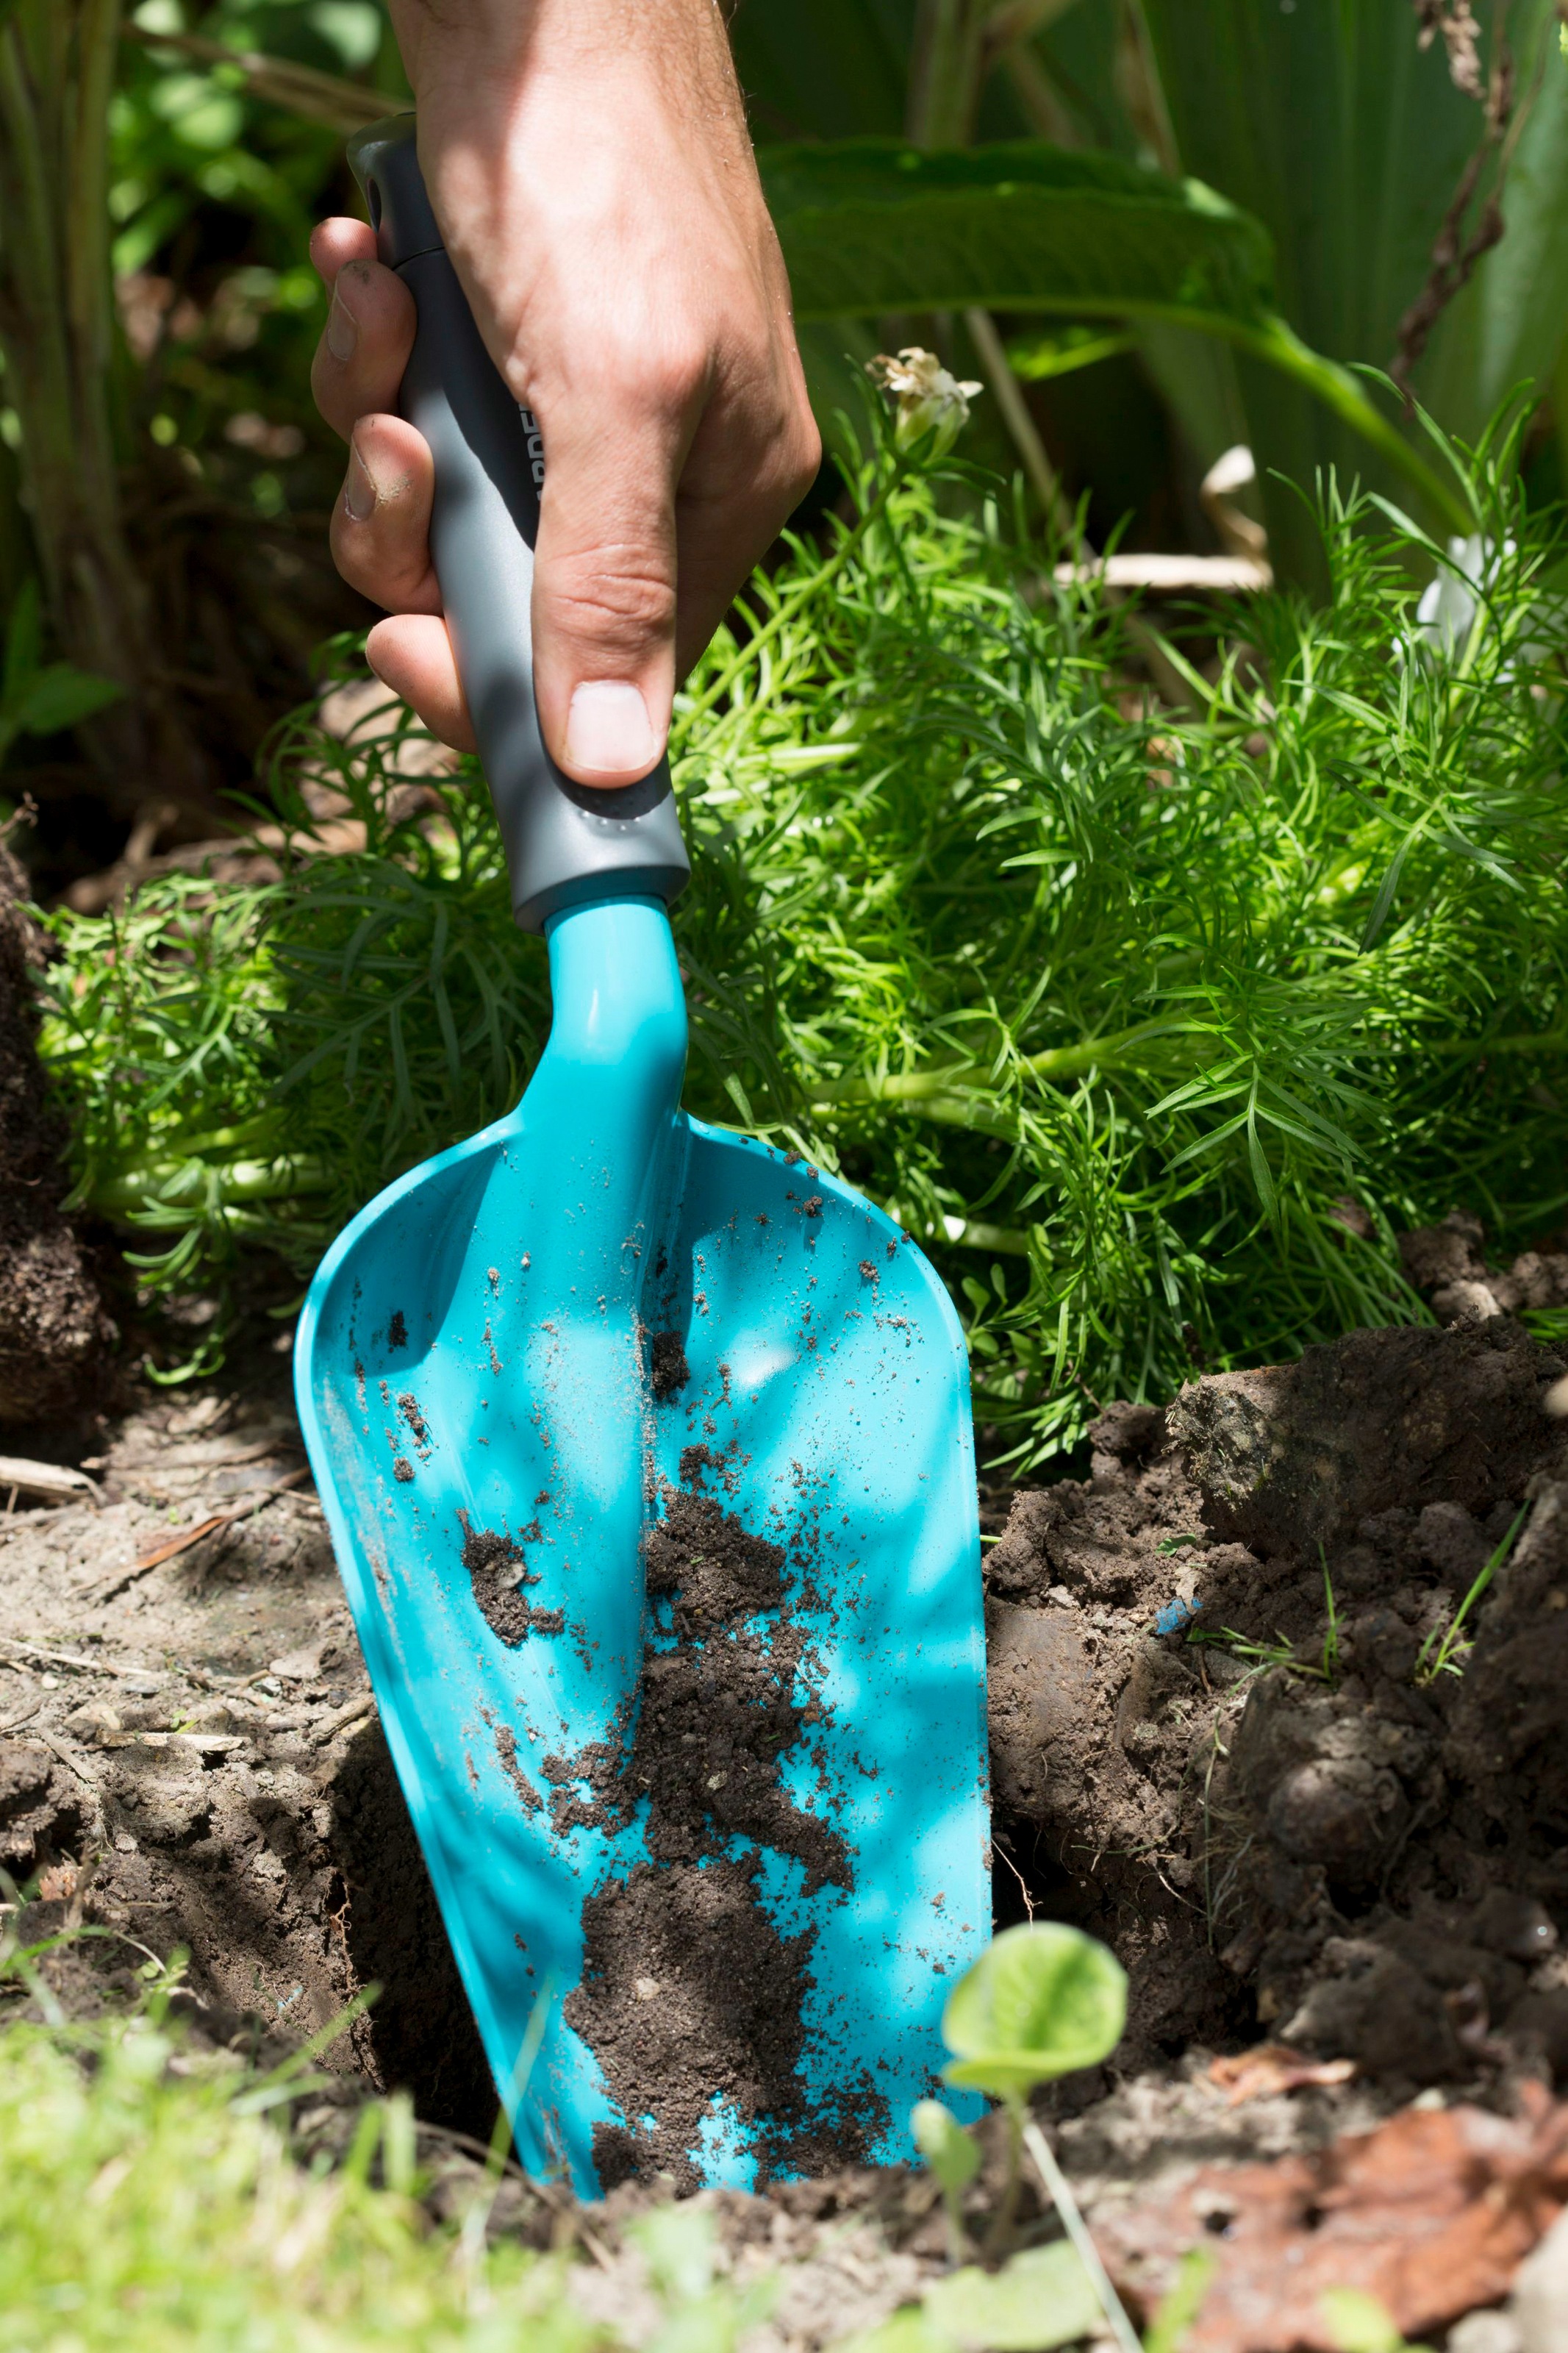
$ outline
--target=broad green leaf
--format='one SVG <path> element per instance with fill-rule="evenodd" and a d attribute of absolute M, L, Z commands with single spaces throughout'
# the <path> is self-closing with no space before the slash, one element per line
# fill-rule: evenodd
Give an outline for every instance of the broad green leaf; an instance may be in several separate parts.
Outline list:
<path fill-rule="evenodd" d="M 927 154 L 891 140 L 858 140 L 811 146 L 765 147 L 758 153 L 764 186 L 788 263 L 797 313 L 806 319 L 983 305 L 1010 311 L 1066 311 L 1119 316 L 1141 311 L 1173 317 L 1216 314 L 1250 326 L 1261 323 L 1272 311 L 1272 273 L 1268 237 L 1254 220 L 1197 182 L 1177 183 L 1109 155 L 1070 152 L 1033 141 Z"/>
<path fill-rule="evenodd" d="M 863 132 L 899 133 L 904 128 L 912 9 L 909 0 L 741 0 L 730 22 L 736 67 L 755 137 L 831 138 Z"/>
<path fill-rule="evenodd" d="M 1016 2254 L 994 2275 L 970 2266 L 937 2282 L 925 2293 L 925 2311 L 938 2327 L 965 2348 L 986 2348 L 986 2353 L 1044 2353 L 1097 2331 L 1103 2320 L 1100 2298 L 1080 2257 L 1069 2242 L 1061 2241 Z"/>
<path fill-rule="evenodd" d="M 1163 2297 L 1144 2337 L 1144 2353 L 1184 2353 L 1189 2330 L 1199 2316 L 1217 2266 L 1217 2257 L 1210 2249 L 1191 2249 L 1182 2259 L 1174 2281 Z"/>
<path fill-rule="evenodd" d="M 121 697 L 124 690 L 112 681 L 76 670 L 66 663 L 57 663 L 37 674 L 21 697 L 18 707 L 5 715 L 17 731 L 46 735 L 76 724 Z"/>
<path fill-rule="evenodd" d="M 956 2339 L 921 2306 L 907 2306 L 870 2329 L 858 2332 L 834 2348 L 834 2353 L 961 2353 Z"/>
<path fill-rule="evenodd" d="M 942 2033 L 954 2059 L 944 2072 L 947 2081 L 1000 2096 L 1024 2094 L 1037 2084 L 1100 2062 L 1114 2049 L 1125 2026 L 1127 1978 L 1104 1945 L 1063 1924 L 1036 1924 L 1016 1926 L 996 1937 L 954 1988 L 944 2010 Z"/>
<path fill-rule="evenodd" d="M 1440 322 L 1419 381 L 1423 399 L 1447 429 L 1474 440 L 1513 388 L 1525 378 L 1544 393 L 1560 364 L 1568 311 L 1568 61 L 1557 48 L 1557 16 L 1548 0 L 1532 0 L 1532 9 L 1515 7 L 1512 38 L 1526 67 L 1527 88 L 1540 72 L 1539 91 L 1520 139 L 1503 197 L 1505 233 Z M 1535 43 L 1544 44 L 1543 57 L 1530 56 Z"/>
<path fill-rule="evenodd" d="M 1012 312 L 1058 312 L 1191 326 L 1232 342 L 1323 404 L 1420 486 L 1453 528 L 1471 528 L 1470 512 L 1405 439 L 1349 371 L 1309 348 L 1275 309 L 1269 238 L 1258 221 L 1196 180 L 1177 181 L 1114 156 L 1019 141 L 932 153 L 884 139 L 760 149 L 757 159 L 790 274 L 796 314 L 804 322 L 981 307 Z"/>
<path fill-rule="evenodd" d="M 1273 242 L 1280 311 L 1313 350 L 1342 362 L 1388 365 L 1401 317 L 1421 289 L 1444 211 L 1480 132 L 1480 109 L 1450 82 L 1441 40 L 1422 50 L 1409 0 L 1362 0 L 1352 7 L 1318 0 L 1287 8 L 1249 0 L 1143 0 L 1181 163 L 1262 224 Z M 1273 469 L 1305 485 L 1322 466 L 1381 481 L 1384 472 L 1336 417 L 1243 357 L 1237 364 L 1277 567 L 1302 577 L 1317 577 L 1322 562 L 1314 520 L 1300 498 L 1273 479 Z M 1542 0 L 1515 0 L 1513 24 Z"/>

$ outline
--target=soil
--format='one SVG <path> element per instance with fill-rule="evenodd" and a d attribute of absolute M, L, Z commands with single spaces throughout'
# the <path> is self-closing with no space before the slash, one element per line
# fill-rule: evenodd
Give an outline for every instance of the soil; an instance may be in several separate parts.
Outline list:
<path fill-rule="evenodd" d="M 800 1860 L 807 1891 L 849 1883 L 848 1857 L 839 1836 L 788 1796 L 780 1762 L 821 1715 L 820 1702 L 795 1697 L 806 1639 L 791 1609 L 800 1590 L 782 1546 L 754 1535 L 699 1487 L 710 1467 L 706 1448 L 689 1453 L 687 1489 L 667 1491 L 647 1548 L 647 1583 L 656 1629 L 629 1760 L 616 1749 L 548 1764 L 561 1829 L 587 1815 L 622 1825 L 646 1797 L 648 1858 L 585 1905 L 585 1973 L 564 2014 L 594 2051 L 626 2116 L 641 2114 L 649 2084 L 659 2086 L 659 2124 L 641 2128 L 599 2127 L 595 2162 L 605 2187 L 657 2170 L 688 2189 L 698 2180 L 689 2155 L 716 2091 L 722 2093 L 759 2160 L 759 2175 L 822 2171 L 862 2158 L 868 2137 L 884 2120 L 872 2095 L 848 2094 L 832 2115 L 812 2111 L 798 2080 L 813 1935 L 782 1936 L 760 1900 L 760 1847 Z M 568 1783 L 585 1778 L 595 1792 L 592 1809 L 566 1796 Z"/>
<path fill-rule="evenodd" d="M 468 1570 L 476 1602 L 492 1630 L 506 1646 L 517 1648 L 531 1632 L 560 1633 L 565 1620 L 562 1610 L 542 1609 L 527 1603 L 521 1588 L 540 1582 L 538 1577 L 526 1571 L 521 1546 L 503 1532 L 473 1529 L 463 1516 L 462 1565 Z M 401 1475 L 404 1465 L 395 1461 L 395 1475 Z M 515 1736 L 511 1747 L 515 1758 Z"/>
<path fill-rule="evenodd" d="M 1088 1477 L 984 1501 L 998 1917 L 1066 1917 L 1107 1938 L 1131 1972 L 1130 2032 L 1111 2065 L 1058 2084 L 1039 2112 L 1139 2309 L 1214 2183 L 1283 2185 L 1359 2179 L 1343 2137 L 1442 2108 L 1464 2145 L 1547 2132 L 1539 2105 L 1568 2083 L 1568 1448 L 1563 1357 L 1470 1298 L 1451 1326 L 1357 1334 L 1282 1367 L 1197 1379 L 1164 1409 L 1113 1406 L 1096 1423 Z M 212 2033 L 301 2039 L 373 1981 L 381 1997 L 321 2063 L 341 2077 L 303 2137 L 335 2147 L 363 2087 L 407 2086 L 454 2181 L 466 2134 L 487 2138 L 495 2102 L 373 1707 L 314 1498 L 279 1483 L 302 1467 L 278 1356 L 231 1384 L 144 1402 L 113 1424 L 91 1464 L 100 1499 L 8 1516 L 0 1547 L 0 1864 L 37 1893 L 30 1930 L 86 1918 L 160 1951 L 189 1948 L 191 1999 Z M 780 1937 L 756 1903 L 748 1858 L 765 1842 L 831 1883 L 844 1867 L 823 1827 L 790 1807 L 776 1765 L 802 1734 L 798 1566 L 738 1524 L 694 1460 L 649 1548 L 649 1586 L 667 1629 L 635 1741 L 547 1765 L 544 1801 L 618 1820 L 647 1793 L 655 1860 L 595 1905 L 578 2017 L 617 2089 L 655 2077 L 691 2106 L 652 2145 L 605 2146 L 606 2173 L 637 2170 L 600 2210 L 510 2184 L 510 2228 L 595 2245 L 596 2295 L 623 2316 L 647 2291 L 622 2224 L 676 2176 L 716 2079 L 768 2140 L 767 2165 L 815 2175 L 755 2197 L 708 2193 L 732 2273 L 787 2259 L 786 2299 L 758 2347 L 825 2345 L 913 2295 L 944 2260 L 942 2212 L 924 2177 L 853 2167 L 854 2117 L 822 2134 L 789 2103 L 807 1953 Z M 474 1530 L 470 1574 L 526 1610 L 509 1540 Z M 260 1508 L 157 1562 L 173 1538 L 255 1496 Z M 102 1942 L 57 1964 L 96 1984 L 119 1963 Z M 1435 1673 L 1455 1612 L 1491 1562 L 1493 1575 Z M 1427 2342 L 1470 2307 L 1456 2286 Z M 1416 1245 L 1447 1264 L 1452 1225 Z M 994 2163 L 970 2195 L 976 2211 L 996 2192 Z M 60 1459 L 58 1429 L 30 1449 Z"/>
<path fill-rule="evenodd" d="M 0 832 L 0 1426 L 26 1425 L 69 1413 L 82 1405 L 104 1377 L 108 1349 L 114 1336 L 88 1248 L 60 1207 L 68 1184 L 59 1162 L 66 1137 L 63 1119 L 47 1103 L 35 1043 L 38 1023 L 35 980 L 47 957 L 46 935 L 26 913 L 27 877 Z"/>
<path fill-rule="evenodd" d="M 1023 1874 L 1027 1900 L 1107 1938 L 1131 1969 L 1133 2007 L 1120 2064 L 1138 2068 L 1268 2032 L 1402 2089 L 1568 2063 L 1568 1975 L 1556 1947 L 1568 1920 L 1568 1753 L 1558 1736 L 1568 1678 L 1568 1430 L 1543 1405 L 1565 1366 L 1508 1316 L 1458 1328 L 1359 1333 L 1286 1366 L 1199 1380 L 1163 1412 L 1114 1407 L 1094 1426 L 1091 1477 L 1017 1497 L 988 1562 L 998 1844 Z M 1432 1672 L 1456 1608 L 1515 1528 L 1517 1536 L 1479 1609 L 1463 1673 Z"/>

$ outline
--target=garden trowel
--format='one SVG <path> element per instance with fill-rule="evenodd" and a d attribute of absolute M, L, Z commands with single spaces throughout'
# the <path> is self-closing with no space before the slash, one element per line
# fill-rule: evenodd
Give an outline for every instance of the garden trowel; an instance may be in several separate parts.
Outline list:
<path fill-rule="evenodd" d="M 531 694 L 530 605 L 543 451 L 484 348 L 434 222 L 406 116 L 363 133 L 352 152 L 384 259 L 415 294 L 419 326 L 400 402 L 435 452 L 434 562 L 504 841 L 518 922 L 547 935 L 554 1016 L 546 1049 L 515 1111 L 392 1184 L 338 1240 L 315 1277 L 299 1327 L 295 1370 L 302 1428 L 391 1749 L 522 2163 L 592 2196 L 637 2170 L 729 2185 L 909 2155 L 909 2107 L 935 2086 L 943 1996 L 990 1933 L 983 1639 L 973 1445 L 964 1344 L 945 1290 L 916 1248 L 877 1208 L 797 1156 L 681 1113 L 687 1017 L 667 909 L 689 873 L 667 766 L 624 790 L 593 791 L 562 776 L 542 748 Z"/>

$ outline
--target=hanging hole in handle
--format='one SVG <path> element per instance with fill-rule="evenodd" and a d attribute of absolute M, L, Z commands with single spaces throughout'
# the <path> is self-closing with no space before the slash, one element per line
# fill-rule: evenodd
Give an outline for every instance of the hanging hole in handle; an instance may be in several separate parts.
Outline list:
<path fill-rule="evenodd" d="M 374 230 L 379 232 L 382 219 L 382 198 L 378 181 L 374 175 L 367 178 L 365 185 L 365 194 L 370 223 Z"/>

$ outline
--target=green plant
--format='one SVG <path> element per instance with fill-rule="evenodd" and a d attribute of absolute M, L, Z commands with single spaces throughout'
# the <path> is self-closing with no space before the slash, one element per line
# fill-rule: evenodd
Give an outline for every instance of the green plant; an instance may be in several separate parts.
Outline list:
<path fill-rule="evenodd" d="M 910 2128 L 917 2148 L 942 2191 L 947 2218 L 951 2260 L 956 2264 L 962 2261 L 965 2242 L 962 2195 L 980 2168 L 980 2152 L 974 2141 L 947 2107 L 932 2098 L 917 2103 L 910 2115 Z"/>
<path fill-rule="evenodd" d="M 1122 158 L 1014 140 L 964 153 L 958 121 L 928 121 L 918 90 L 910 100 L 916 149 L 906 140 L 847 139 L 759 149 L 759 167 L 789 269 L 796 318 L 806 325 L 906 312 L 1042 312 L 1180 327 L 1234 347 L 1321 403 L 1456 530 L 1469 531 L 1475 519 L 1444 470 L 1435 470 L 1346 367 L 1312 351 L 1277 308 L 1269 241 L 1258 223 L 1205 185 L 1169 177 Z M 238 85 L 289 100 L 279 61 L 253 54 L 231 69 Z M 961 81 L 972 79 L 984 47 L 981 19 L 1001 9 L 963 9 Z M 349 132 L 364 121 L 363 89 L 342 84 L 339 127 Z M 306 100 L 310 112 L 330 108 L 329 83 L 318 76 Z M 950 74 L 935 58 L 925 79 L 933 90 L 951 88 Z"/>
<path fill-rule="evenodd" d="M 1099 2064 L 1115 2048 L 1125 2023 L 1126 1978 L 1112 1956 L 1099 1942 L 1060 1924 L 1028 1924 L 1002 1932 L 952 1989 L 943 2013 L 942 2037 L 953 2057 L 943 2073 L 950 2083 L 1001 2099 L 1013 2120 L 1021 2122 L 1028 2093 L 1063 2074 Z"/>
<path fill-rule="evenodd" d="M 117 700 L 123 691 L 117 682 L 77 670 L 64 661 L 46 663 L 42 658 L 42 617 L 37 583 L 26 581 L 15 599 L 6 626 L 3 670 L 0 674 L 0 765 L 19 734 L 48 735 L 69 727 Z"/>
<path fill-rule="evenodd" d="M 1199 2316 L 1218 2261 L 1209 2250 L 1194 2249 L 1182 2258 L 1174 2282 L 1164 2295 L 1143 2339 L 1143 2353 L 1182 2353 L 1188 2332 Z"/>
<path fill-rule="evenodd" d="M 1311 1679 L 1331 1682 L 1334 1676 L 1329 1662 L 1329 1646 L 1327 1637 L 1321 1663 L 1304 1662 L 1283 1635 L 1278 1633 L 1273 1642 L 1251 1641 L 1229 1628 L 1215 1630 L 1196 1630 L 1187 1634 L 1187 1641 L 1194 1646 L 1223 1649 L 1231 1655 L 1250 1662 L 1253 1673 L 1279 1668 Z"/>
<path fill-rule="evenodd" d="M 1568 843 L 1560 696 L 1559 524 L 1525 508 L 1504 436 L 1468 468 L 1498 549 L 1463 646 L 1446 653 L 1417 628 L 1411 563 L 1440 560 L 1416 527 L 1373 504 L 1329 501 L 1331 604 L 1258 599 L 1198 661 L 1169 640 L 1194 683 L 1194 712 L 1153 712 L 1126 688 L 1124 617 L 1093 587 L 1042 583 L 1033 550 L 982 485 L 974 518 L 938 511 L 939 480 L 883 444 L 847 460 L 858 517 L 756 582 L 751 623 L 721 633 L 679 700 L 674 753 L 696 876 L 674 912 L 693 1012 L 690 1108 L 780 1137 L 877 1196 L 936 1254 L 968 1316 L 978 1411 L 1028 1461 L 1071 1442 L 1108 1398 L 1167 1395 L 1200 1362 L 1268 1361 L 1352 1325 L 1422 1316 L 1398 1269 L 1393 1231 L 1473 1202 L 1502 1246 L 1523 1247 L 1568 1201 L 1568 939 L 1557 919 Z M 57 914 L 44 1049 L 75 1115 L 77 1198 L 133 1231 L 153 1287 L 199 1287 L 268 1249 L 306 1274 L 328 1235 L 393 1175 L 506 1109 L 533 1062 L 547 1016 L 542 955 L 511 927 L 495 825 L 471 766 L 422 811 L 397 791 L 398 737 L 334 744 L 303 713 L 273 747 L 274 801 L 300 845 L 281 881 L 248 892 L 170 877 L 102 919 Z M 341 784 L 366 830 L 363 853 L 316 855 L 296 780 L 303 768 Z M 1351 1188 L 1365 1214 L 1351 1230 L 1337 1202 Z"/>
<path fill-rule="evenodd" d="M 16 0 L 0 17 L 0 353 L 4 363 L 4 399 L 19 459 L 33 546 L 57 639 L 71 660 L 131 690 L 155 670 L 148 603 L 126 540 L 115 431 L 108 190 L 108 123 L 117 52 L 119 0 Z"/>
<path fill-rule="evenodd" d="M 1472 206 L 1457 227 L 1462 247 L 1500 187 L 1498 151 L 1487 152 L 1484 87 L 1506 41 L 1512 55 L 1515 110 L 1501 160 L 1508 164 L 1506 231 L 1440 320 L 1415 382 L 1448 429 L 1476 437 L 1498 405 L 1527 376 L 1542 391 L 1552 382 L 1563 342 L 1561 286 L 1568 270 L 1562 178 L 1568 73 L 1556 51 L 1551 0 L 1517 0 L 1490 13 L 1476 79 L 1453 72 L 1442 41 L 1417 47 L 1413 11 L 1397 0 L 1347 9 L 1258 10 L 1242 0 L 1141 0 L 1174 158 L 1267 226 L 1279 260 L 1281 307 L 1296 332 L 1321 353 L 1387 366 L 1398 345 L 1402 322 L 1430 280 L 1440 225 L 1473 156 L 1483 164 Z M 1369 460 L 1334 417 L 1307 395 L 1269 378 L 1243 354 L 1236 389 L 1258 464 L 1272 550 L 1295 575 L 1321 579 L 1308 519 L 1287 489 L 1328 467 L 1368 469 Z M 1200 445 L 1213 454 L 1216 401 L 1211 366 L 1170 341 L 1152 357 Z"/>
<path fill-rule="evenodd" d="M 1072 2244 L 1065 2240 L 1016 2253 L 994 2273 L 971 2265 L 932 2284 L 922 2299 L 922 2313 L 931 2335 L 952 2346 L 984 2345 L 989 2353 L 1045 2353 L 1098 2331 L 1102 2310 L 1094 2284 Z"/>
<path fill-rule="evenodd" d="M 1041 2084 L 1105 2060 L 1120 2041 L 1126 2020 L 1126 1976 L 1110 1951 L 1096 1940 L 1061 1924 L 1031 1923 L 1003 1931 L 958 1981 L 944 2008 L 942 2034 L 952 2056 L 944 2078 L 958 2087 L 981 2091 L 1003 2103 L 1008 2127 L 1008 2170 L 990 2239 L 994 2250 L 1004 2245 L 1013 2228 L 1024 2147 L 1027 2147 L 1109 2324 L 1127 2353 L 1138 2353 L 1137 2342 L 1054 2156 L 1027 2113 L 1027 2095 Z"/>
<path fill-rule="evenodd" d="M 78 1937 L 135 1941 L 91 1926 L 23 1947 L 7 1919 L 0 1929 L 0 2000 L 26 1991 L 42 2021 L 0 2018 L 0 2232 L 7 2260 L 0 2338 L 8 2346 L 68 2344 L 89 2353 L 145 2353 L 241 2344 L 260 2353 L 327 2353 L 379 2341 L 497 2353 L 522 2328 L 549 2353 L 584 2353 L 605 2335 L 572 2304 L 566 2264 L 485 2241 L 483 2193 L 461 2225 L 431 2231 L 419 2206 L 412 2110 L 405 2097 L 366 2103 L 342 2168 L 301 2164 L 289 2153 L 289 2120 L 297 2102 L 328 2082 L 312 2063 L 366 2005 L 363 1995 L 279 2066 L 258 2073 L 228 2052 L 193 2048 L 174 2008 L 184 1962 L 150 1957 L 139 1970 L 140 1993 L 126 2010 L 72 2021 L 49 1989 L 40 1966 L 49 1949 Z M 382 2188 L 369 2179 L 379 2150 Z"/>
<path fill-rule="evenodd" d="M 454 2353 L 508 2353 L 521 2341 L 546 2353 L 590 2353 L 622 2342 L 574 2296 L 568 2253 L 543 2257 L 489 2232 L 510 2141 L 502 2110 L 486 2165 L 460 2214 L 434 2225 L 425 2207 L 414 2107 L 405 2093 L 363 2102 L 338 2164 L 320 2149 L 305 2162 L 294 2142 L 296 2113 L 334 2081 L 313 2063 L 375 1997 L 371 1987 L 281 2063 L 264 2072 L 192 2042 L 176 2007 L 185 1957 L 143 1962 L 137 1995 L 124 2010 L 72 2021 L 49 1989 L 41 1964 L 55 1947 L 94 1937 L 147 1951 L 116 1931 L 90 1926 L 21 1946 L 5 1906 L 0 1912 L 0 2235 L 7 2256 L 0 2344 L 76 2348 L 85 2353 L 197 2353 L 230 2345 L 258 2353 L 334 2353 L 375 2343 Z M 740 2290 L 716 2275 L 714 2220 L 697 2207 L 653 2206 L 626 2232 L 642 2255 L 658 2317 L 645 2353 L 729 2353 L 767 2316 L 777 2282 L 765 2273 Z M 546 1989 L 519 2058 L 520 2074 L 531 2064 L 550 1994 Z M 4 2016 L 5 1998 L 25 1992 L 42 2022 Z"/>
<path fill-rule="evenodd" d="M 1323 1641 L 1321 1663 L 1321 1679 L 1331 1685 L 1337 1681 L 1339 1669 L 1340 1624 L 1331 1575 L 1323 1545 L 1320 1541 L 1320 1555 L 1323 1571 L 1327 1623 Z"/>
<path fill-rule="evenodd" d="M 1424 1641 L 1415 1665 L 1414 1677 L 1418 1685 L 1428 1685 L 1443 1673 L 1462 1674 L 1463 1667 L 1460 1654 L 1469 1647 L 1464 1639 L 1464 1629 L 1470 1613 L 1490 1586 L 1496 1575 L 1508 1557 L 1531 1509 L 1528 1503 L 1521 1507 L 1510 1526 L 1475 1577 L 1457 1612 L 1438 1641 L 1438 1628 L 1434 1626 Z"/>
<path fill-rule="evenodd" d="M 1049 2353 L 1095 2332 L 1103 2314 L 1099 2295 L 1074 2247 L 1064 2240 L 1018 2252 L 994 2272 L 969 2265 L 931 2284 L 918 2305 L 906 2306 L 888 2320 L 847 2340 L 835 2353 L 961 2353 L 983 2344 L 989 2353 Z"/>

